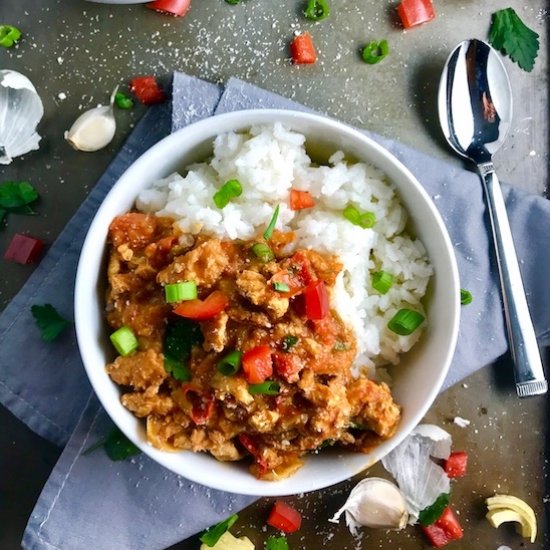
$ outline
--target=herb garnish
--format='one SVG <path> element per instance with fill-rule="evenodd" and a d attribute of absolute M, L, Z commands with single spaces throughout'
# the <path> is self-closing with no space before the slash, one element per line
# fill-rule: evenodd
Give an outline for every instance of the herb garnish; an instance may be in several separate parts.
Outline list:
<path fill-rule="evenodd" d="M 266 544 L 266 550 L 289 550 L 289 545 L 287 539 L 283 536 L 277 537 L 272 535 L 267 539 Z"/>
<path fill-rule="evenodd" d="M 185 363 L 189 357 L 193 346 L 202 343 L 203 339 L 202 333 L 198 324 L 186 318 L 179 318 L 170 321 L 165 330 L 163 351 L 165 359 L 164 364 L 165 370 L 177 380 L 182 381 L 189 381 L 191 376 Z"/>
<path fill-rule="evenodd" d="M 23 181 L 21 182 L 6 181 L 0 184 L 0 222 L 4 219 L 8 212 L 23 214 L 33 214 L 35 213 L 30 206 L 33 202 L 37 200 L 39 196 L 35 188 L 28 182 Z"/>
<path fill-rule="evenodd" d="M 495 12 L 492 16 L 491 25 L 489 33 L 489 41 L 494 48 L 501 51 L 506 54 L 523 69 L 528 72 L 532 70 L 538 53 L 539 45 L 539 35 L 534 31 L 525 25 L 513 8 L 507 8 Z"/>
<path fill-rule="evenodd" d="M 460 295 L 461 305 L 466 305 L 470 304 L 473 300 L 473 296 L 472 296 L 471 292 L 465 289 L 460 289 Z"/>
<path fill-rule="evenodd" d="M 211 527 L 204 532 L 199 538 L 200 541 L 210 547 L 213 547 L 218 541 L 223 534 L 231 528 L 238 518 L 238 514 L 233 514 L 226 519 Z"/>
<path fill-rule="evenodd" d="M 40 329 L 43 340 L 49 342 L 53 341 L 62 333 L 64 329 L 71 325 L 71 322 L 62 317 L 51 304 L 46 304 L 42 306 L 36 305 L 31 306 L 31 312 L 39 329 Z"/>
<path fill-rule="evenodd" d="M 119 428 L 115 426 L 108 435 L 97 442 L 82 453 L 83 456 L 88 455 L 100 447 L 104 448 L 106 453 L 111 460 L 116 461 L 121 461 L 141 453 L 140 449 L 136 446 L 121 432 Z"/>
<path fill-rule="evenodd" d="M 431 505 L 419 512 L 419 523 L 424 526 L 432 525 L 442 514 L 444 510 L 449 504 L 450 494 L 448 493 L 442 493 Z"/>
<path fill-rule="evenodd" d="M 293 335 L 288 335 L 290 336 L 285 336 L 282 340 L 281 347 L 282 351 L 287 352 L 298 343 L 299 339 L 298 337 Z"/>

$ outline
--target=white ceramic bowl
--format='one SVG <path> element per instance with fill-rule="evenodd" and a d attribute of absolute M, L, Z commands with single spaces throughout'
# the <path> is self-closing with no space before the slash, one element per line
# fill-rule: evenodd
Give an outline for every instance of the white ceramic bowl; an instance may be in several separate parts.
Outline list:
<path fill-rule="evenodd" d="M 110 417 L 133 442 L 158 463 L 189 479 L 214 488 L 237 493 L 265 496 L 293 494 L 315 490 L 335 484 L 357 474 L 377 461 L 403 440 L 425 414 L 437 395 L 453 356 L 459 326 L 459 280 L 453 249 L 445 227 L 431 199 L 411 173 L 387 151 L 359 132 L 339 122 L 311 114 L 276 110 L 258 110 L 229 113 L 195 123 L 165 138 L 145 153 L 130 166 L 106 197 L 93 220 L 82 250 L 77 273 L 75 295 L 75 319 L 78 342 L 85 367 L 93 388 Z M 114 352 L 108 340 L 108 328 L 104 320 L 105 244 L 109 224 L 114 217 L 131 209 L 139 191 L 151 185 L 153 181 L 182 168 L 192 162 L 203 160 L 211 153 L 212 140 L 218 133 L 246 128 L 257 123 L 273 123 L 278 121 L 305 135 L 308 151 L 319 161 L 326 160 L 336 150 L 340 149 L 359 160 L 368 161 L 380 168 L 395 185 L 410 215 L 409 229 L 424 243 L 435 271 L 427 297 L 428 327 L 420 342 L 393 372 L 394 380 L 393 395 L 403 409 L 403 417 L 396 435 L 368 454 L 333 452 L 309 456 L 300 470 L 290 478 L 275 482 L 259 481 L 252 476 L 244 464 L 218 462 L 207 454 L 187 452 L 170 453 L 157 450 L 146 442 L 144 424 L 120 404 L 120 388 L 109 379 L 104 366 L 114 358 Z"/>

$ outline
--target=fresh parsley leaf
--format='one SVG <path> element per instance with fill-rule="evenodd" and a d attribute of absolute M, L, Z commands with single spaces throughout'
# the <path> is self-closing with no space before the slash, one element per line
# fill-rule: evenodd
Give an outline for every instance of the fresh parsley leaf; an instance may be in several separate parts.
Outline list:
<path fill-rule="evenodd" d="M 289 550 L 289 545 L 287 540 L 284 536 L 278 537 L 272 535 L 267 539 L 266 544 L 266 550 Z"/>
<path fill-rule="evenodd" d="M 192 378 L 185 364 L 190 355 L 193 346 L 202 343 L 203 337 L 200 327 L 197 323 L 185 318 L 171 320 L 166 327 L 163 341 L 164 365 L 165 370 L 177 380 L 182 381 L 187 381 Z"/>
<path fill-rule="evenodd" d="M 6 209 L 0 208 L 0 225 L 3 222 L 8 212 Z"/>
<path fill-rule="evenodd" d="M 0 207 L 6 210 L 10 210 L 20 208 L 28 205 L 38 199 L 38 193 L 34 187 L 28 182 L 18 182 L 6 181 L 0 184 Z"/>
<path fill-rule="evenodd" d="M 442 514 L 444 510 L 449 504 L 450 494 L 448 493 L 442 493 L 434 502 L 434 503 L 423 510 L 419 514 L 419 523 L 423 526 L 427 526 L 433 524 Z"/>
<path fill-rule="evenodd" d="M 282 351 L 287 352 L 298 343 L 299 339 L 298 337 L 293 335 L 288 335 L 290 336 L 285 336 L 282 341 L 281 346 Z"/>
<path fill-rule="evenodd" d="M 513 8 L 506 8 L 493 13 L 489 36 L 489 41 L 493 47 L 507 55 L 523 69 L 528 72 L 532 70 L 538 53 L 539 45 L 539 35 L 534 31 L 525 25 Z"/>
<path fill-rule="evenodd" d="M 71 322 L 63 318 L 55 309 L 51 304 L 46 304 L 42 306 L 38 305 L 31 306 L 31 312 L 37 325 L 41 332 L 43 340 L 49 342 L 53 341 L 62 333 L 64 329 L 71 325 Z"/>
<path fill-rule="evenodd" d="M 138 454 L 141 453 L 140 449 L 136 446 L 120 431 L 118 427 L 115 427 L 107 437 L 103 445 L 107 455 L 112 461 L 121 461 Z"/>
<path fill-rule="evenodd" d="M 115 426 L 109 434 L 92 445 L 82 453 L 83 456 L 87 456 L 99 448 L 104 446 L 106 453 L 111 460 L 116 461 L 120 461 L 140 453 L 141 451 Z"/>
<path fill-rule="evenodd" d="M 465 289 L 460 289 L 460 293 L 461 305 L 467 305 L 471 303 L 472 303 L 473 299 L 471 292 Z"/>
<path fill-rule="evenodd" d="M 211 527 L 202 534 L 199 538 L 200 541 L 210 547 L 213 547 L 218 541 L 223 534 L 231 528 L 238 518 L 238 514 L 233 514 L 226 519 Z"/>

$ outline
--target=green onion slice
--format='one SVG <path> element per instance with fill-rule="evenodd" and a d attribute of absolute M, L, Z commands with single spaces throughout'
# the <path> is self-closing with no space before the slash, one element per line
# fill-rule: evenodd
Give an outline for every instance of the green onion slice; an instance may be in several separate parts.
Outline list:
<path fill-rule="evenodd" d="M 125 94 L 121 92 L 117 92 L 115 95 L 115 103 L 117 107 L 124 110 L 128 110 L 132 108 L 134 104 L 133 100 Z"/>
<path fill-rule="evenodd" d="M 165 301 L 168 303 L 172 303 L 197 299 L 198 295 L 196 281 L 184 281 L 165 285 Z"/>
<path fill-rule="evenodd" d="M 473 300 L 473 297 L 470 291 L 464 289 L 460 289 L 460 295 L 461 305 L 466 305 L 470 304 Z"/>
<path fill-rule="evenodd" d="M 235 179 L 231 179 L 224 183 L 220 189 L 213 195 L 213 200 L 215 204 L 219 209 L 223 209 L 233 199 L 240 196 L 242 193 L 242 187 L 239 181 Z"/>
<path fill-rule="evenodd" d="M 326 18 L 330 15 L 330 10 L 328 2 L 325 0 L 308 0 L 307 5 L 304 11 L 305 17 L 311 20 L 316 21 L 320 21 Z"/>
<path fill-rule="evenodd" d="M 278 292 L 283 292 L 283 293 L 291 291 L 289 285 L 283 282 L 274 282 L 273 285 L 274 290 Z"/>
<path fill-rule="evenodd" d="M 262 383 L 249 385 L 248 389 L 250 394 L 276 395 L 280 392 L 280 383 L 273 381 L 267 381 Z"/>
<path fill-rule="evenodd" d="M 218 363 L 217 368 L 219 372 L 227 376 L 231 376 L 237 373 L 241 365 L 242 351 L 235 350 L 226 355 L 222 360 Z"/>
<path fill-rule="evenodd" d="M 372 287 L 379 293 L 383 295 L 387 293 L 394 283 L 394 279 L 393 275 L 385 271 L 381 271 L 373 273 L 372 278 Z"/>
<path fill-rule="evenodd" d="M 289 545 L 287 539 L 283 536 L 277 537 L 272 535 L 267 539 L 266 544 L 265 550 L 289 550 Z"/>
<path fill-rule="evenodd" d="M 199 538 L 200 541 L 210 547 L 213 547 L 218 541 L 223 534 L 231 528 L 238 518 L 238 514 L 233 514 L 226 519 L 211 527 L 204 532 Z"/>
<path fill-rule="evenodd" d="M 225 2 L 231 5 L 236 5 L 240 3 L 240 0 L 225 0 Z"/>
<path fill-rule="evenodd" d="M 136 337 L 131 329 L 127 326 L 123 326 L 109 336 L 112 343 L 118 352 L 122 356 L 127 356 L 138 348 L 138 342 Z"/>
<path fill-rule="evenodd" d="M 376 221 L 376 217 L 374 212 L 365 212 L 361 213 L 356 207 L 352 205 L 348 205 L 343 211 L 343 215 L 345 219 L 346 219 L 355 225 L 357 225 L 365 229 L 371 228 L 375 225 Z"/>
<path fill-rule="evenodd" d="M 264 263 L 267 263 L 275 258 L 273 251 L 269 247 L 269 246 L 264 243 L 256 243 L 250 248 L 255 256 Z"/>
<path fill-rule="evenodd" d="M 191 374 L 187 366 L 182 360 L 178 360 L 170 356 L 165 355 L 164 360 L 164 367 L 166 372 L 170 374 L 174 379 L 182 382 L 186 382 L 191 380 Z"/>
<path fill-rule="evenodd" d="M 425 318 L 422 314 L 414 310 L 404 308 L 398 311 L 389 322 L 387 326 L 394 333 L 405 336 L 411 334 L 424 322 Z"/>
<path fill-rule="evenodd" d="M 7 48 L 11 47 L 20 39 L 21 35 L 21 31 L 17 28 L 11 25 L 5 24 L 0 25 L 0 46 Z"/>
<path fill-rule="evenodd" d="M 389 52 L 389 46 L 387 41 L 388 40 L 384 39 L 379 41 L 374 40 L 370 42 L 363 48 L 362 53 L 362 58 L 365 63 L 372 64 L 377 64 L 387 56 Z"/>
<path fill-rule="evenodd" d="M 289 335 L 284 337 L 281 344 L 281 349 L 286 352 L 287 352 L 298 343 L 299 339 L 298 337 L 293 335 Z"/>
<path fill-rule="evenodd" d="M 264 240 L 269 240 L 271 237 L 277 221 L 279 213 L 279 205 L 277 205 L 275 209 L 271 219 L 268 226 L 262 236 L 266 239 Z"/>

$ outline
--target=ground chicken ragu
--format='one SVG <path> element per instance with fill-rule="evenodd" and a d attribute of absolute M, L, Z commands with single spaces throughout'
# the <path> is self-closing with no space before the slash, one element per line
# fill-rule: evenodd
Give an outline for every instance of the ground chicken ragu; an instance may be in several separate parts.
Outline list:
<path fill-rule="evenodd" d="M 303 287 L 321 282 L 330 294 L 342 266 L 337 257 L 321 254 L 311 250 L 296 250 L 286 254 L 294 234 L 275 231 L 268 244 L 276 257 L 265 263 L 251 253 L 251 247 L 263 238 L 251 241 L 225 241 L 200 235 L 191 246 L 184 246 L 170 219 L 137 213 L 129 213 L 115 218 L 109 229 L 110 256 L 108 265 L 107 320 L 114 330 L 127 325 L 139 339 L 138 350 L 107 365 L 108 374 L 122 389 L 122 404 L 137 416 L 146 419 L 149 442 L 159 449 L 205 451 L 222 461 L 233 461 L 249 458 L 251 472 L 260 479 L 280 479 L 292 475 L 302 464 L 302 456 L 330 444 L 364 452 L 393 435 L 400 419 L 400 409 L 394 402 L 387 386 L 370 380 L 364 375 L 354 378 L 350 370 L 356 354 L 356 341 L 352 332 L 332 309 L 319 320 L 307 319 L 304 303 Z M 211 318 L 199 322 L 201 342 L 193 346 L 185 363 L 191 380 L 178 381 L 165 368 L 164 346 L 167 327 L 176 320 L 172 305 L 165 302 L 164 285 L 182 281 L 194 281 L 202 301 L 216 291 L 226 299 L 224 309 Z M 275 395 L 252 394 L 247 374 L 242 368 L 235 375 L 223 375 L 216 366 L 230 352 L 237 350 L 245 354 L 258 349 L 267 352 L 272 369 L 269 379 L 279 385 Z M 285 291 L 275 290 L 275 281 L 285 280 Z"/>

